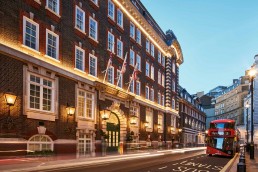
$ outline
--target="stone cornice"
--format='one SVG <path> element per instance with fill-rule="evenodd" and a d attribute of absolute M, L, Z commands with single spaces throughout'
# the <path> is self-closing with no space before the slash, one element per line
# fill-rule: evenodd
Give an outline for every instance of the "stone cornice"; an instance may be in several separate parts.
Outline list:
<path fill-rule="evenodd" d="M 168 46 L 164 40 L 161 37 L 146 20 L 142 15 L 131 2 L 132 1 L 126 0 L 113 0 L 114 2 L 134 23 L 146 36 L 146 37 L 150 39 L 161 52 L 168 57 L 170 57 L 171 58 L 175 53 L 176 55 L 178 65 L 183 63 L 183 58 L 181 49 L 180 45 L 176 39 L 173 42 L 171 46 Z"/>

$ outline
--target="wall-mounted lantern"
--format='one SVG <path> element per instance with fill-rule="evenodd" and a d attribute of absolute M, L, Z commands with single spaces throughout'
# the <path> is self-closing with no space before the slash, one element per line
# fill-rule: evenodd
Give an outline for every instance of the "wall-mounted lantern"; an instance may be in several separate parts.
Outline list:
<path fill-rule="evenodd" d="M 75 107 L 71 106 L 69 106 L 68 102 L 67 105 L 66 109 L 67 113 L 68 116 L 73 116 L 75 113 Z"/>
<path fill-rule="evenodd" d="M 103 121 L 104 120 L 108 120 L 110 116 L 111 112 L 109 109 L 104 109 L 100 111 L 100 115 Z"/>
<path fill-rule="evenodd" d="M 14 105 L 17 97 L 16 95 L 10 92 L 9 93 L 9 89 L 7 93 L 5 93 L 4 97 L 5 95 L 5 100 L 7 105 L 12 106 Z"/>
<path fill-rule="evenodd" d="M 135 115 L 134 115 L 130 117 L 130 124 L 132 125 L 136 125 L 137 123 L 137 119 L 139 118 Z"/>

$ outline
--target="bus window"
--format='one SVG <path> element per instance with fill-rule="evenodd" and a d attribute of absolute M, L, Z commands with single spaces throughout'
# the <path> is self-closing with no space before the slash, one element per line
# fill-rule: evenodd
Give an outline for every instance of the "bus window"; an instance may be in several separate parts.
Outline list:
<path fill-rule="evenodd" d="M 210 126 L 210 128 L 215 129 L 223 129 L 227 128 L 230 129 L 234 129 L 234 123 L 211 123 Z"/>

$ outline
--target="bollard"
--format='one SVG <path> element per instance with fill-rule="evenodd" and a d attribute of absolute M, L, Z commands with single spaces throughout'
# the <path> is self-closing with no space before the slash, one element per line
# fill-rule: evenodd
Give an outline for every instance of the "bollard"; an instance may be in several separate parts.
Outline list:
<path fill-rule="evenodd" d="M 237 165 L 237 172 L 246 172 L 246 164 L 242 163 L 244 162 L 239 162 Z"/>
<path fill-rule="evenodd" d="M 239 160 L 239 162 L 245 163 L 245 159 L 244 155 L 241 154 Z"/>

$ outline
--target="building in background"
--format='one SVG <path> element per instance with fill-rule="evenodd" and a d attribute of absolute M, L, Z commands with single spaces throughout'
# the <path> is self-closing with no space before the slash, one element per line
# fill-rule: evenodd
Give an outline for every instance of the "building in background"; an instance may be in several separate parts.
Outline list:
<path fill-rule="evenodd" d="M 179 112 L 180 116 L 179 123 L 180 128 L 182 129 L 180 137 L 180 143 L 184 146 L 186 147 L 200 145 L 204 145 L 205 143 L 205 139 L 206 119 L 206 115 L 205 115 L 203 107 L 202 108 L 200 100 L 198 97 L 190 95 L 185 89 L 180 86 L 179 87 Z"/>
<path fill-rule="evenodd" d="M 0 155 L 26 154 L 27 150 L 34 151 L 49 151 L 57 154 L 72 153 L 78 156 L 94 156 L 96 152 L 105 150 L 101 143 L 107 141 L 107 151 L 122 151 L 127 142 L 134 142 L 140 145 L 155 147 L 166 144 L 170 146 L 178 131 L 175 120 L 179 117 L 177 98 L 179 67 L 183 62 L 182 52 L 179 43 L 171 30 L 164 33 L 141 2 L 137 0 L 126 1 L 122 0 L 114 0 L 62 1 L 26 0 L 22 1 L 4 1 L 0 7 L 1 28 L 0 43 Z M 8 95 L 13 95 L 17 97 L 14 104 L 8 103 L 4 97 Z M 22 150 L 17 153 L 13 150 Z"/>
<path fill-rule="evenodd" d="M 241 139 L 244 139 L 245 134 L 244 128 L 245 130 L 244 123 L 244 97 L 248 94 L 249 88 L 249 77 L 247 76 L 243 76 L 238 79 L 233 79 L 233 84 L 228 87 L 223 91 L 215 98 L 216 102 L 215 107 L 215 113 L 216 119 L 232 119 L 236 121 L 236 125 L 239 130 L 241 135 Z"/>
<path fill-rule="evenodd" d="M 204 95 L 199 98 L 203 109 L 205 114 L 206 114 L 206 128 L 208 129 L 210 126 L 210 122 L 214 120 L 215 120 L 215 103 L 212 102 L 213 98 L 213 97 L 207 95 L 207 94 L 205 95 Z"/>

